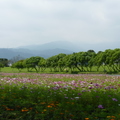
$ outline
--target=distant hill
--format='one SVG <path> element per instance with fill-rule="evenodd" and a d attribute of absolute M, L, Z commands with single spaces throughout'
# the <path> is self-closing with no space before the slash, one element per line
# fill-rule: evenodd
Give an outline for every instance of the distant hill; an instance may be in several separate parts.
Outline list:
<path fill-rule="evenodd" d="M 42 55 L 43 54 L 45 59 L 46 58 L 62 53 L 69 54 L 73 53 L 73 51 L 66 50 L 64 49 L 56 48 L 54 49 L 49 49 L 41 51 L 38 52 L 37 50 L 38 54 L 36 55 Z M 45 56 L 46 56 L 46 57 L 45 58 Z"/>
<path fill-rule="evenodd" d="M 77 52 L 78 51 L 83 48 L 79 48 L 77 45 L 76 43 L 76 45 L 70 42 L 66 41 L 53 41 L 55 42 L 51 42 L 40 45 L 36 45 L 22 46 L 19 48 L 23 48 L 31 50 L 39 50 L 40 51 L 47 50 L 52 49 L 50 50 L 55 49 L 64 49 L 65 50 Z"/>
<path fill-rule="evenodd" d="M 80 43 L 76 43 L 77 45 L 74 44 L 70 42 L 66 41 L 54 41 L 56 42 L 52 42 L 40 45 L 35 45 L 23 46 L 16 48 L 0 48 L 0 58 L 4 58 L 11 59 L 14 57 L 18 56 L 18 55 L 24 58 L 28 58 L 34 56 L 40 56 L 46 58 L 62 53 L 68 54 L 72 54 L 74 52 L 86 51 L 91 49 L 97 51 L 104 51 L 106 47 L 106 49 L 114 49 L 114 46 L 116 46 L 116 43 L 113 43 L 111 46 L 108 44 L 99 43 L 101 44 L 96 44 L 90 43 L 92 44 Z M 118 43 L 118 47 L 119 49 L 119 45 Z"/>
<path fill-rule="evenodd" d="M 65 42 L 61 41 L 63 42 L 57 41 L 59 42 L 52 42 L 41 45 L 37 45 L 25 46 L 17 48 L 0 48 L 0 58 L 4 58 L 11 59 L 14 57 L 19 55 L 20 56 L 24 58 L 28 58 L 34 56 L 40 56 L 46 58 L 62 53 L 69 54 L 71 54 L 77 50 L 73 44 L 69 42 Z"/>
<path fill-rule="evenodd" d="M 33 56 L 33 54 L 26 52 L 20 52 L 19 50 L 10 48 L 9 49 L 7 48 L 0 48 L 0 58 L 5 58 L 10 59 L 14 57 L 19 55 L 20 56 L 24 58 L 28 58 L 32 56 Z"/>
<path fill-rule="evenodd" d="M 46 58 L 56 55 L 60 53 L 70 54 L 74 52 L 70 51 L 62 49 L 57 48 L 55 49 L 50 49 L 41 51 L 37 50 L 30 50 L 32 51 L 28 50 L 24 51 L 24 49 L 20 48 L 22 49 L 14 49 L 0 48 L 0 58 L 4 58 L 11 59 L 16 56 L 20 56 L 24 58 L 28 58 L 34 56 L 40 56 Z"/>

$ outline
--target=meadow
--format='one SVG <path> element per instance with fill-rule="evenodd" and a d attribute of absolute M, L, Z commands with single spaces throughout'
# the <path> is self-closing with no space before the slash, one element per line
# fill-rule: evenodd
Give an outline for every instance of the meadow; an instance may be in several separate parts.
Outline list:
<path fill-rule="evenodd" d="M 99 74 L 51 74 L 29 73 L 5 73 L 1 72 L 0 75 L 0 120 L 120 120 L 120 76 L 113 75 Z"/>
<path fill-rule="evenodd" d="M 120 76 L 120 72 L 116 71 L 118 72 L 113 71 L 109 71 L 107 67 L 105 67 L 105 71 L 106 70 L 105 72 L 102 66 L 99 68 L 99 71 L 97 71 L 97 66 L 92 67 L 92 69 L 93 70 L 89 71 L 86 70 L 85 66 L 84 69 L 87 71 L 84 71 L 80 72 L 78 69 L 74 68 L 74 69 L 71 73 L 71 71 L 68 67 L 67 70 L 61 71 L 63 72 L 57 71 L 52 70 L 51 72 L 50 68 L 47 68 L 43 71 L 38 71 L 38 73 L 42 73 L 45 74 L 43 73 L 54 74 L 67 74 L 65 73 L 70 74 L 119 74 Z M 7 73 L 19 73 L 17 72 L 22 73 L 36 73 L 36 70 L 34 69 L 32 69 L 28 72 L 26 68 L 25 68 L 18 70 L 17 68 L 5 67 L 3 68 L 1 68 L 0 72 Z"/>

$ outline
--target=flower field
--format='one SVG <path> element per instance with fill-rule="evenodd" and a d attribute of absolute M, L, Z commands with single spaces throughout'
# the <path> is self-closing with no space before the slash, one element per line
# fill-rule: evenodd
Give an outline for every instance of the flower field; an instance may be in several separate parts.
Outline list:
<path fill-rule="evenodd" d="M 120 120 L 120 76 L 105 75 L 83 74 L 43 74 L 31 73 L 33 74 L 27 73 L 1 73 L 0 76 L 0 120 Z"/>

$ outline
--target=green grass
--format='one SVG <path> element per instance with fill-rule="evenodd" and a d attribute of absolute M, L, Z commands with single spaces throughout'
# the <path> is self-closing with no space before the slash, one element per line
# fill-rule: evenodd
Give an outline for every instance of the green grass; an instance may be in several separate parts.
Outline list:
<path fill-rule="evenodd" d="M 86 120 L 111 120 L 109 119 L 116 120 L 120 120 L 120 76 L 100 75 L 95 75 L 81 74 L 77 75 L 63 74 L 47 74 L 27 73 L 1 73 L 0 80 L 0 120 Z"/>
<path fill-rule="evenodd" d="M 71 73 L 70 69 L 68 72 L 64 71 L 63 72 L 55 71 L 57 72 L 53 71 L 52 70 L 51 72 L 49 68 L 44 69 L 46 70 L 42 72 L 42 71 L 37 72 L 40 73 L 44 73 L 59 74 L 67 74 L 65 73 L 74 74 L 81 74 L 79 73 L 88 74 L 120 74 L 120 72 L 117 72 L 109 71 L 106 66 L 106 71 L 108 72 L 104 72 L 103 68 L 101 66 L 98 72 L 96 69 L 98 67 L 93 67 L 91 71 L 87 71 L 83 72 L 78 71 L 78 69 L 74 69 Z M 1 72 L 8 73 L 19 73 L 19 71 L 18 69 L 9 67 L 5 67 L 1 69 Z M 33 69 L 29 72 L 28 72 L 26 68 L 25 68 L 21 70 L 20 73 L 36 73 L 35 69 Z"/>

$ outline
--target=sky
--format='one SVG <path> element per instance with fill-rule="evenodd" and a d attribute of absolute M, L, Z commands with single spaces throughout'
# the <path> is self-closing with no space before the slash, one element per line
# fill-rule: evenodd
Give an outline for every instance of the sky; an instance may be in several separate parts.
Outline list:
<path fill-rule="evenodd" d="M 95 48 L 101 47 L 103 46 L 99 46 L 105 44 L 107 49 L 108 48 L 112 49 L 120 47 L 120 0 L 0 0 L 0 48 L 13 48 L 21 46 L 40 44 L 42 44 L 55 41 L 68 41 L 79 44 L 89 44 Z"/>

